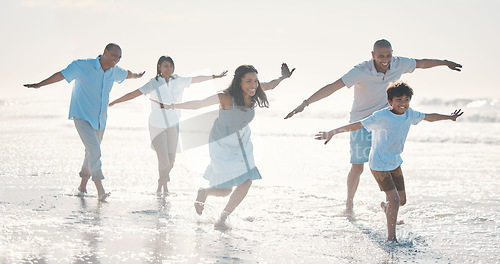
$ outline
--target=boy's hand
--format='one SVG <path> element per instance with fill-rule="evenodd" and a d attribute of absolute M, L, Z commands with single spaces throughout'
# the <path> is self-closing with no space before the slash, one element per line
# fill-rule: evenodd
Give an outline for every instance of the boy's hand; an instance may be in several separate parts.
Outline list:
<path fill-rule="evenodd" d="M 455 110 L 452 114 L 451 112 L 451 119 L 452 121 L 456 121 L 457 118 L 461 116 L 464 112 L 460 110 L 462 109 L 457 109 L 459 110 Z"/>
<path fill-rule="evenodd" d="M 446 65 L 452 70 L 459 71 L 459 72 L 461 71 L 462 65 L 454 62 L 452 61 L 444 60 L 446 61 Z"/>
<path fill-rule="evenodd" d="M 333 131 L 327 131 L 329 132 L 320 131 L 322 132 L 317 132 L 319 133 L 314 136 L 316 136 L 315 139 L 318 140 L 326 140 L 324 144 L 326 145 L 331 139 L 334 135 Z"/>

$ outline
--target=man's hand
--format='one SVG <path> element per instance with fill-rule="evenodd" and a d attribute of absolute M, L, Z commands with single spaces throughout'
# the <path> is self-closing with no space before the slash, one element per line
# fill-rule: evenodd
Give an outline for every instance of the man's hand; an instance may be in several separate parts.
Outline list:
<path fill-rule="evenodd" d="M 451 70 L 460 71 L 461 71 L 462 65 L 454 62 L 452 61 L 445 60 L 446 64 L 446 66 L 448 66 Z"/>
<path fill-rule="evenodd" d="M 33 84 L 25 84 L 22 86 L 29 88 L 34 88 L 36 89 L 41 87 L 40 83 L 37 83 Z"/>

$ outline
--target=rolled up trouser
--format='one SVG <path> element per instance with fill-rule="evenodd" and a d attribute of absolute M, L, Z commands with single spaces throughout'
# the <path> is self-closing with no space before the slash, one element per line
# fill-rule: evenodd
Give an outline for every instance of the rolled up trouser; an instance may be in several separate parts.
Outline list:
<path fill-rule="evenodd" d="M 74 117 L 75 126 L 83 143 L 85 147 L 85 156 L 83 164 L 80 173 L 80 177 L 87 179 L 91 177 L 93 181 L 98 181 L 104 179 L 101 167 L 102 166 L 101 159 L 101 151 L 100 147 L 105 129 L 97 130 L 93 129 L 88 121 Z"/>

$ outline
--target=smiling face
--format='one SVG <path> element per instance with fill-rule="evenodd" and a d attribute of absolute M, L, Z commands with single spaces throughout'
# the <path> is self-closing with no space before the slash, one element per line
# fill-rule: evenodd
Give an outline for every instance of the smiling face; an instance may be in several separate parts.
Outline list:
<path fill-rule="evenodd" d="M 114 47 L 116 48 L 106 49 L 105 49 L 103 54 L 101 57 L 101 63 L 102 63 L 104 67 L 108 68 L 112 68 L 113 67 L 120 61 L 122 54 L 121 50 L 122 49 Z"/>
<path fill-rule="evenodd" d="M 391 99 L 393 100 L 388 100 L 391 110 L 394 114 L 401 115 L 405 113 L 408 109 L 410 106 L 411 97 L 410 97 L 406 95 L 401 95 L 403 96 L 396 96 Z"/>
<path fill-rule="evenodd" d="M 171 62 L 165 60 L 160 64 L 162 65 L 158 65 L 158 69 L 160 70 L 162 77 L 168 80 L 168 78 L 172 75 L 174 71 L 174 67 Z"/>
<path fill-rule="evenodd" d="M 259 87 L 259 82 L 257 73 L 253 72 L 247 72 L 241 79 L 240 85 L 243 93 L 244 97 L 251 97 L 255 95 L 258 87 Z"/>
<path fill-rule="evenodd" d="M 377 72 L 386 73 L 389 68 L 390 64 L 392 60 L 392 48 L 390 47 L 376 47 L 372 53 L 372 55 L 375 67 L 377 71 Z"/>

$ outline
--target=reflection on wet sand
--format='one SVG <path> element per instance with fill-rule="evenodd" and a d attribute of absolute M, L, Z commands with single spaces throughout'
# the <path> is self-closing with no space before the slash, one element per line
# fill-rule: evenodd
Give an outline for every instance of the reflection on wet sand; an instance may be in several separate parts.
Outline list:
<path fill-rule="evenodd" d="M 82 243 L 82 247 L 81 252 L 74 256 L 73 264 L 96 263 L 101 263 L 99 259 L 99 245 L 101 244 L 102 238 L 100 233 L 101 219 L 100 211 L 103 204 L 99 202 L 95 208 L 90 208 L 87 204 L 87 202 L 84 197 L 80 197 L 80 210 L 77 211 L 78 220 L 76 224 L 84 226 L 77 228 L 82 231 L 81 236 Z"/>

